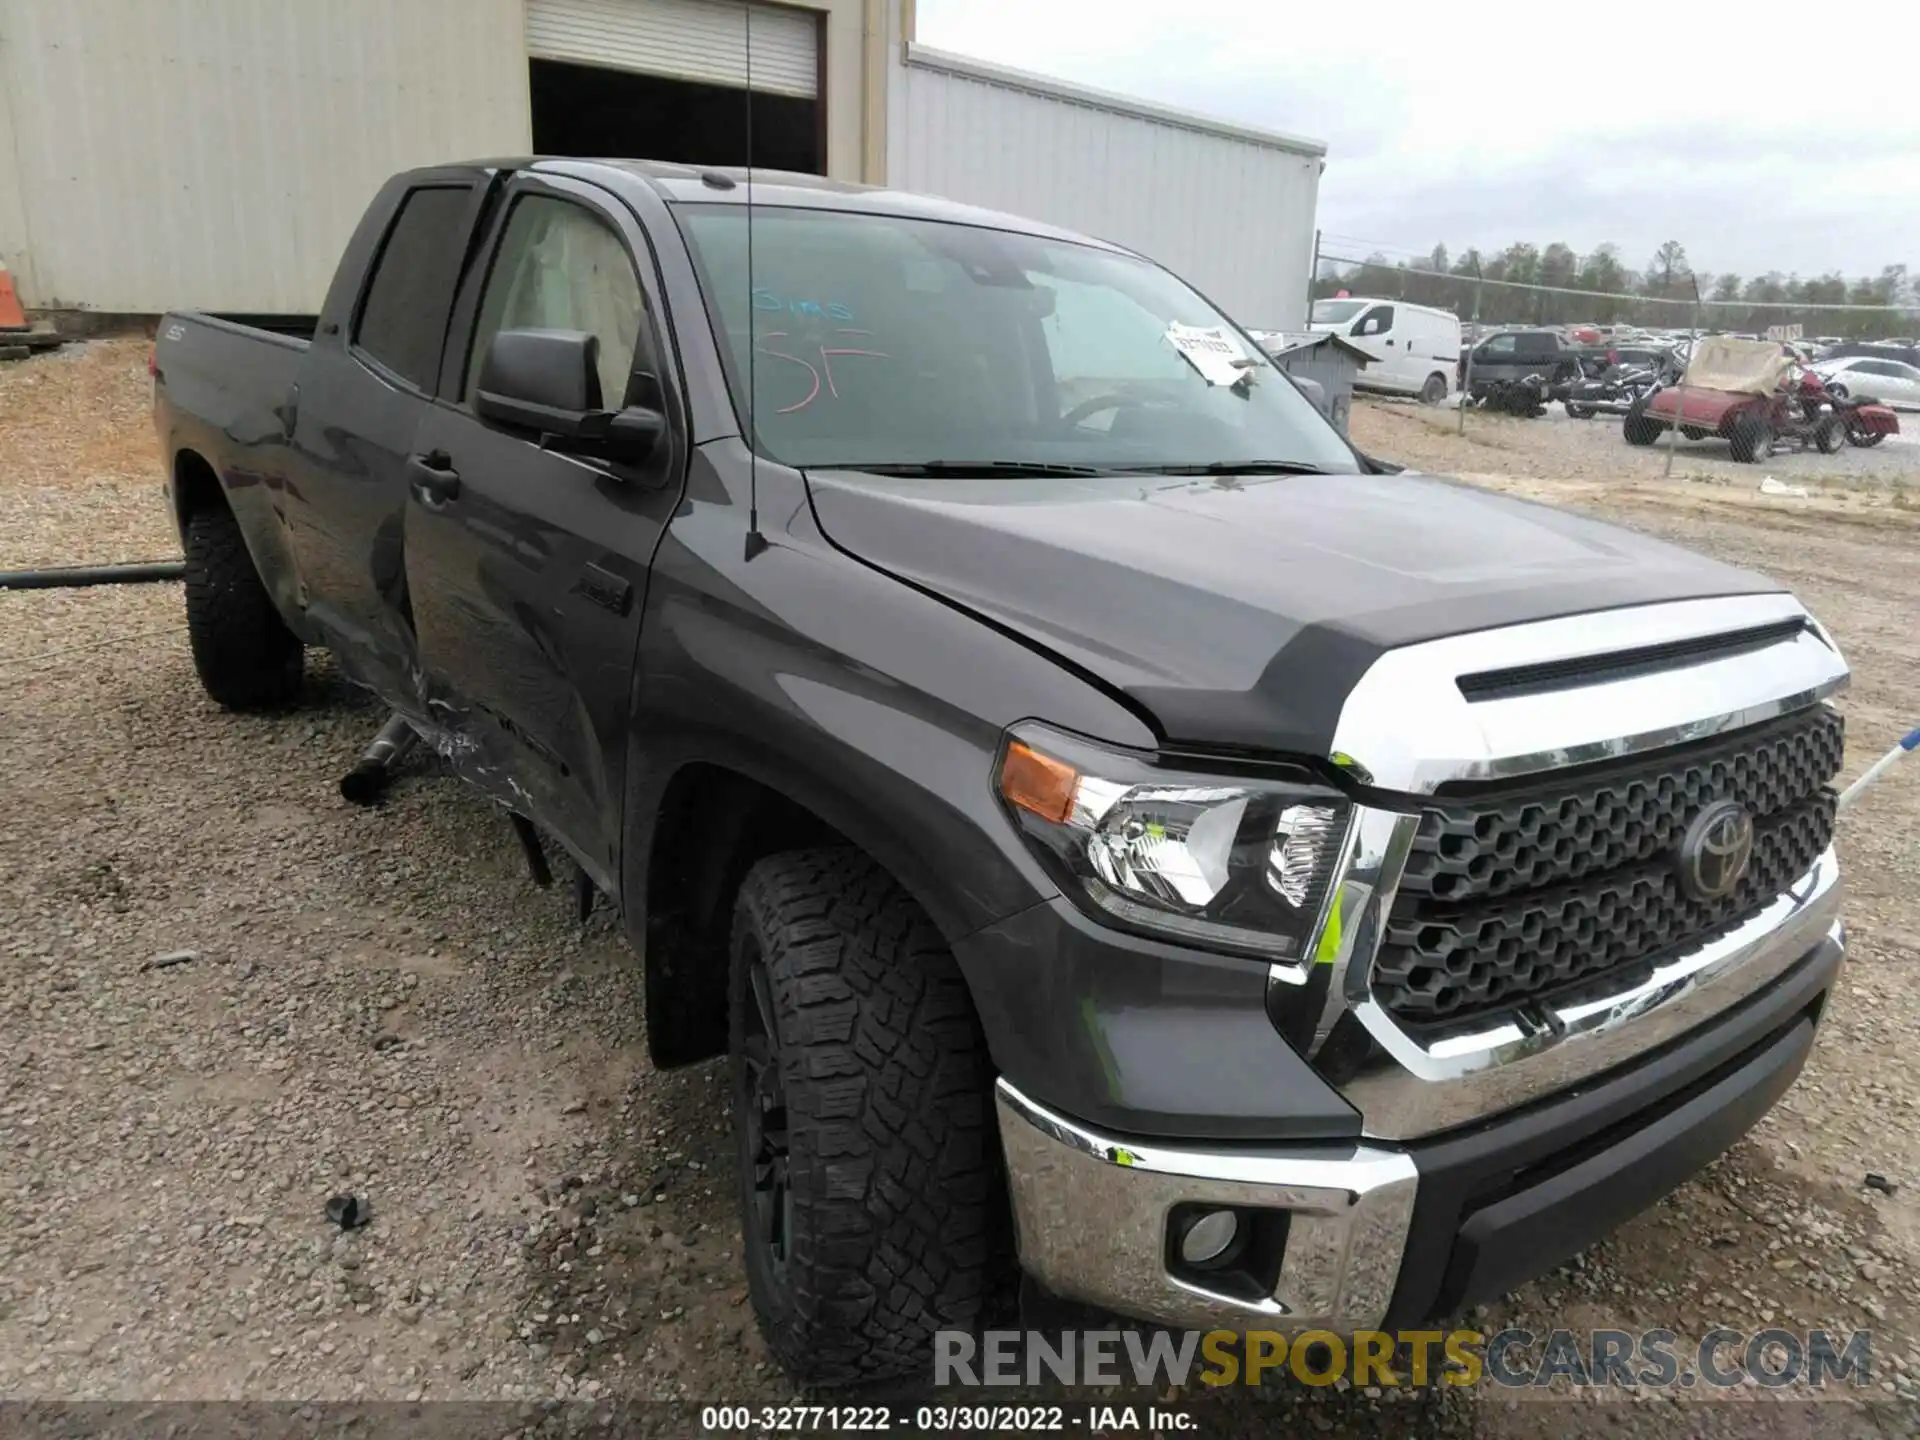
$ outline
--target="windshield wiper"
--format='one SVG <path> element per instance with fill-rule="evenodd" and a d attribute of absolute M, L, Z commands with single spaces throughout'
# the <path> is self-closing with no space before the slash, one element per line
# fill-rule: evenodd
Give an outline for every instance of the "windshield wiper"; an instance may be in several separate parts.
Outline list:
<path fill-rule="evenodd" d="M 894 462 L 815 465 L 804 467 L 810 469 L 836 469 L 888 476 L 969 478 L 986 477 L 1103 476 L 1119 473 L 1112 469 L 1088 465 L 1002 460 L 932 460 L 921 462 Z"/>
<path fill-rule="evenodd" d="M 1201 464 L 1156 464 L 1119 467 L 1130 473 L 1159 474 L 1174 476 L 1201 475 L 1318 475 L 1335 473 L 1311 462 L 1283 460 L 1250 460 L 1246 461 L 1220 461 Z"/>

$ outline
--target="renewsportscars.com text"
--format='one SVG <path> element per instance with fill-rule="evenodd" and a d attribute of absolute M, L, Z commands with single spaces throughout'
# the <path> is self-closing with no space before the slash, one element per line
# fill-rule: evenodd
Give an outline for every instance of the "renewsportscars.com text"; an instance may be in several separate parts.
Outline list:
<path fill-rule="evenodd" d="M 1670 1330 L 1473 1330 L 1363 1331 L 1347 1337 L 1317 1330 L 1291 1336 L 1273 1331 L 1137 1331 L 1133 1330 L 940 1332 L 935 1341 L 933 1382 L 944 1385 L 1257 1385 L 1288 1381 L 1326 1387 L 1344 1379 L 1356 1387 L 1495 1386 L 1507 1387 L 1731 1388 L 1751 1383 L 1770 1388 L 1866 1387 L 1872 1384 L 1871 1333 L 1718 1327 L 1691 1341 Z"/>

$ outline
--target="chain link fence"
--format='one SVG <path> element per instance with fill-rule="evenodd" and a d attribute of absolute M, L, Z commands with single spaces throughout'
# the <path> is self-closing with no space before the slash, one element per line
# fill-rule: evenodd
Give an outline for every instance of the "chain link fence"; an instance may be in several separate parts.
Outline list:
<path fill-rule="evenodd" d="M 1636 365 L 1651 365 L 1662 384 L 1677 379 L 1698 337 L 1723 334 L 1786 342 L 1797 360 L 1815 362 L 1852 353 L 1872 357 L 1876 373 L 1888 362 L 1914 370 L 1910 382 L 1879 373 L 1867 383 L 1899 393 L 1904 383 L 1915 387 L 1905 400 L 1920 405 L 1920 300 L 1902 267 L 1890 267 L 1877 277 L 1849 281 L 1835 275 L 1808 281 L 1771 275 L 1744 282 L 1733 276 L 1697 277 L 1681 264 L 1640 274 L 1614 266 L 1617 288 L 1600 288 L 1565 254 L 1559 268 L 1590 283 L 1557 284 L 1509 277 L 1508 257 L 1485 263 L 1475 254 L 1449 267 L 1441 250 L 1429 258 L 1393 261 L 1377 253 L 1358 257 L 1327 247 L 1318 252 L 1312 289 L 1317 318 L 1353 318 L 1358 343 L 1365 345 L 1363 310 L 1323 303 L 1339 299 L 1383 301 L 1449 311 L 1459 319 L 1462 343 L 1447 383 L 1447 403 L 1460 406 L 1462 430 L 1474 405 L 1537 416 L 1552 402 L 1581 404 L 1571 386 L 1601 377 L 1630 349 Z M 1513 365 L 1496 365 L 1489 340 L 1503 331 L 1553 331 L 1559 337 L 1552 355 L 1538 349 L 1538 386 L 1516 391 Z M 1384 355 L 1375 375 L 1362 377 L 1362 388 L 1408 389 L 1386 381 L 1398 358 Z M 1473 376 L 1475 360 L 1485 363 L 1480 379 Z"/>

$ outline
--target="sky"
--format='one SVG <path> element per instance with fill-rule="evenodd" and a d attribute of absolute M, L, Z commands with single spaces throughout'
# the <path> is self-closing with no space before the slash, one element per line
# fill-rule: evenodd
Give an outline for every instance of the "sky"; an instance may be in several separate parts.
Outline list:
<path fill-rule="evenodd" d="M 1679 239 L 1697 273 L 1876 274 L 1888 263 L 1920 269 L 1920 3 L 1810 9 L 1682 0 L 1665 5 L 1450 6 L 1371 0 L 1358 4 L 1265 0 L 916 0 L 917 39 L 930 46 L 1263 128 L 1319 139 L 1330 147 L 1318 205 L 1325 253 L 1424 255 L 1439 241 L 1456 257 L 1469 245 L 1494 252 L 1517 240 L 1566 243 L 1582 255 L 1611 240 L 1628 267 L 1644 268 L 1663 240 Z"/>

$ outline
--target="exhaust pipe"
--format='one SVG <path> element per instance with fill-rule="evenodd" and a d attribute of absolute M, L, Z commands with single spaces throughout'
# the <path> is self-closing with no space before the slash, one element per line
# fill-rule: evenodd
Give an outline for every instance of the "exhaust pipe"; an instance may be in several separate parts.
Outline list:
<path fill-rule="evenodd" d="M 392 769 L 411 749 L 418 736 L 403 715 L 394 713 L 381 729 L 356 764 L 340 781 L 340 792 L 344 799 L 357 805 L 368 806 L 378 803 L 392 780 Z"/>

